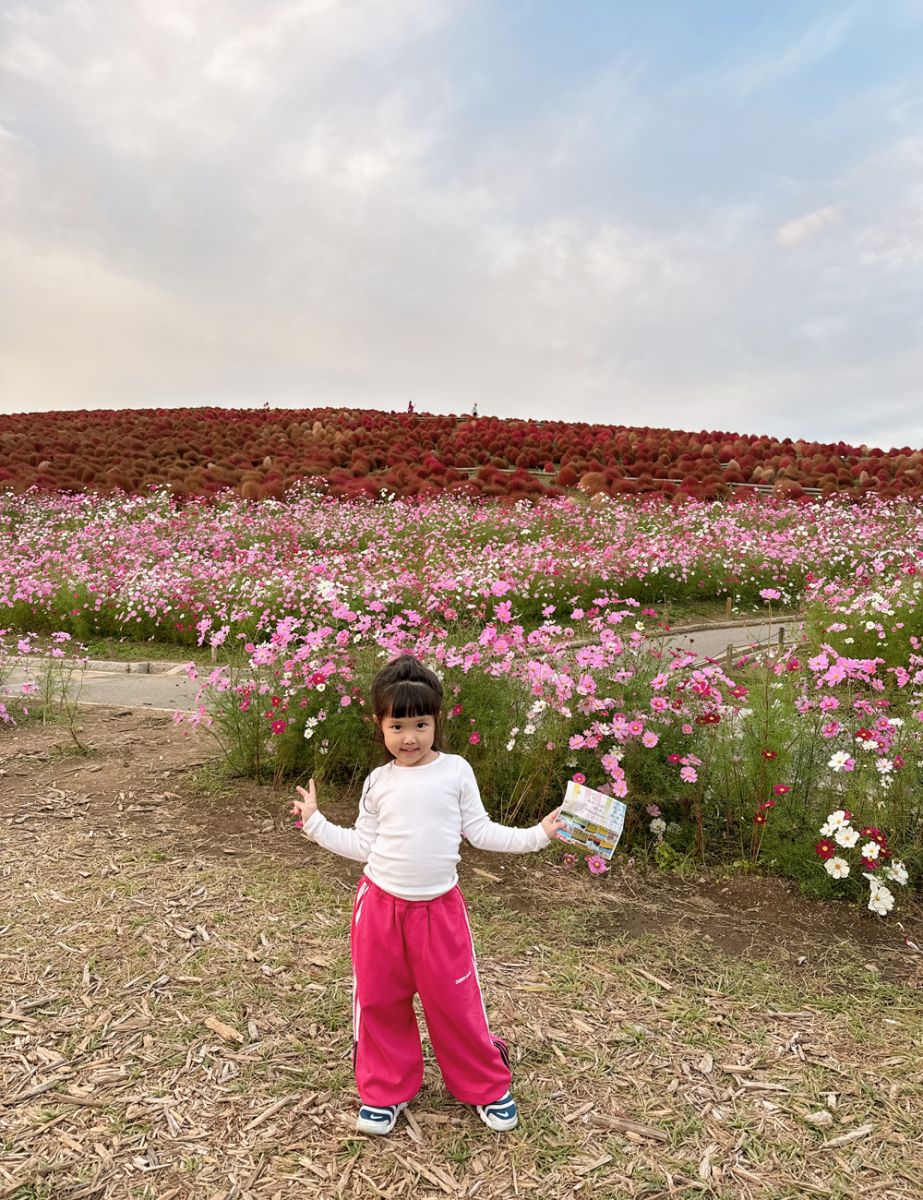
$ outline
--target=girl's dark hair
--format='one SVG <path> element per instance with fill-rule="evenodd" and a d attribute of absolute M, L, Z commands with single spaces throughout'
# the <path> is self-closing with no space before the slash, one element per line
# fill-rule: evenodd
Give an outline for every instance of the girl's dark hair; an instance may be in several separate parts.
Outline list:
<path fill-rule="evenodd" d="M 442 751 L 443 713 L 443 690 L 441 682 L 437 676 L 411 655 L 405 654 L 394 660 L 379 671 L 373 679 L 370 690 L 371 708 L 378 723 L 389 717 L 400 719 L 418 716 L 433 716 L 435 723 L 434 750 Z M 377 736 L 383 740 L 379 727 Z"/>

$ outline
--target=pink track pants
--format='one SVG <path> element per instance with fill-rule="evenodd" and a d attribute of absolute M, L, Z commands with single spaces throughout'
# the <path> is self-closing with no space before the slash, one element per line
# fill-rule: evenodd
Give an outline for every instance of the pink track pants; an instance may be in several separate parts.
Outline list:
<path fill-rule="evenodd" d="M 414 993 L 420 994 L 430 1039 L 446 1085 L 453 1095 L 464 1104 L 487 1104 L 502 1098 L 510 1088 L 511 1078 L 505 1042 L 490 1033 L 479 982 L 472 936 L 464 899 L 458 887 L 431 901 L 399 900 L 363 876 L 357 888 L 351 930 L 351 945 L 354 974 L 354 1062 L 356 1082 L 362 1103 L 379 1106 L 413 1100 L 423 1081 L 422 1047 L 413 1005 Z"/>

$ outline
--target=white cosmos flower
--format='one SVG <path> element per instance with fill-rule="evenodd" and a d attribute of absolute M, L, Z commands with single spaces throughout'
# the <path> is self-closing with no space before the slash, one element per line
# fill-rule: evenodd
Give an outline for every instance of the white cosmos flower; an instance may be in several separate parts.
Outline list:
<path fill-rule="evenodd" d="M 887 758 L 880 758 L 876 760 L 876 768 L 880 774 L 885 775 L 894 770 L 893 762 Z"/>
<path fill-rule="evenodd" d="M 833 835 L 834 841 L 840 846 L 844 848 L 851 848 L 855 847 L 859 840 L 859 835 L 858 831 L 847 825 L 839 828 Z"/>
<path fill-rule="evenodd" d="M 845 766 L 849 759 L 849 754 L 843 751 L 833 753 L 828 762 L 828 766 L 835 771 L 839 772 L 845 769 Z"/>
<path fill-rule="evenodd" d="M 821 836 L 827 838 L 831 837 L 835 834 L 836 830 L 829 822 L 825 822 L 820 828 L 819 832 Z"/>
<path fill-rule="evenodd" d="M 884 873 L 889 880 L 902 886 L 907 884 L 909 876 L 906 868 L 902 862 L 895 860 L 885 868 Z"/>
<path fill-rule="evenodd" d="M 872 911 L 881 916 L 885 916 L 893 908 L 894 902 L 894 897 L 892 892 L 887 887 L 879 886 L 872 889 L 867 907 Z"/>
<path fill-rule="evenodd" d="M 845 810 L 839 809 L 829 814 L 827 818 L 827 824 L 834 830 L 839 828 L 848 824 L 849 820 L 846 815 Z"/>
<path fill-rule="evenodd" d="M 825 869 L 832 878 L 839 879 L 844 878 L 849 875 L 850 868 L 848 862 L 844 859 L 840 857 L 833 857 L 826 860 L 824 864 Z"/>
<path fill-rule="evenodd" d="M 860 852 L 863 858 L 873 860 L 878 858 L 880 851 L 880 847 L 877 842 L 870 841 L 861 847 Z"/>
<path fill-rule="evenodd" d="M 656 835 L 662 835 L 666 830 L 667 826 L 665 821 L 661 818 L 654 818 L 650 824 L 650 831 Z"/>

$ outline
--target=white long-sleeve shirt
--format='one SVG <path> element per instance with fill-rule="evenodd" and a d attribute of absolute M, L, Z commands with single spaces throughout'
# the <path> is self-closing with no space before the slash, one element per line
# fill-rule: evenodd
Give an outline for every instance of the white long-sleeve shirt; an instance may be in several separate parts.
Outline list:
<path fill-rule="evenodd" d="M 425 765 L 403 767 L 391 762 L 372 771 L 363 788 L 359 815 L 352 829 L 332 824 L 318 810 L 305 824 L 303 832 L 311 840 L 339 855 L 366 863 L 365 874 L 381 888 L 400 899 L 430 901 L 455 887 L 462 834 L 477 848 L 510 853 L 525 853 L 544 849 L 551 842 L 540 824 L 527 828 L 508 827 L 492 821 L 485 810 L 472 768 L 463 757 L 440 752 L 436 759 Z"/>

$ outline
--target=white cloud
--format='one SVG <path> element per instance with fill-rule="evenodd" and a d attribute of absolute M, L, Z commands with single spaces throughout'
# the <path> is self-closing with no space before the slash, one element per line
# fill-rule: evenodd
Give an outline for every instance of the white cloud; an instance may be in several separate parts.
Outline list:
<path fill-rule="evenodd" d="M 835 206 L 824 206 L 780 225 L 776 231 L 776 243 L 786 248 L 795 246 L 812 238 L 828 226 L 838 224 L 841 219 L 839 211 Z"/>
<path fill-rule="evenodd" d="M 919 141 L 907 132 L 833 173 L 721 188 L 690 179 L 702 154 L 696 127 L 659 107 L 644 57 L 622 55 L 563 84 L 545 80 L 513 120 L 493 100 L 508 98 L 504 59 L 486 66 L 479 49 L 491 38 L 493 10 L 450 0 L 268 2 L 256 11 L 245 0 L 68 2 L 40 9 L 23 3 L 0 18 L 8 97 L 0 139 L 0 302 L 10 316 L 0 330 L 0 405 L 11 409 L 190 403 L 343 404 L 465 410 L 477 399 L 482 411 L 820 436 L 825 427 L 848 425 L 850 408 L 884 414 L 897 430 L 923 371 L 916 302 L 919 286 Z M 788 71 L 835 44 L 834 26 L 783 57 Z M 461 47 L 457 13 L 476 13 L 475 39 Z M 664 194 L 645 182 L 655 164 Z"/>
<path fill-rule="evenodd" d="M 852 5 L 844 10 L 813 22 L 785 47 L 770 50 L 756 49 L 744 61 L 737 64 L 724 76 L 725 83 L 736 93 L 746 96 L 780 80 L 814 66 L 830 57 L 839 49 L 855 20 L 857 13 L 856 6 Z"/>
<path fill-rule="evenodd" d="M 847 320 L 841 316 L 818 316 L 803 322 L 799 327 L 799 332 L 806 338 L 820 342 L 833 338 L 847 328 Z"/>

